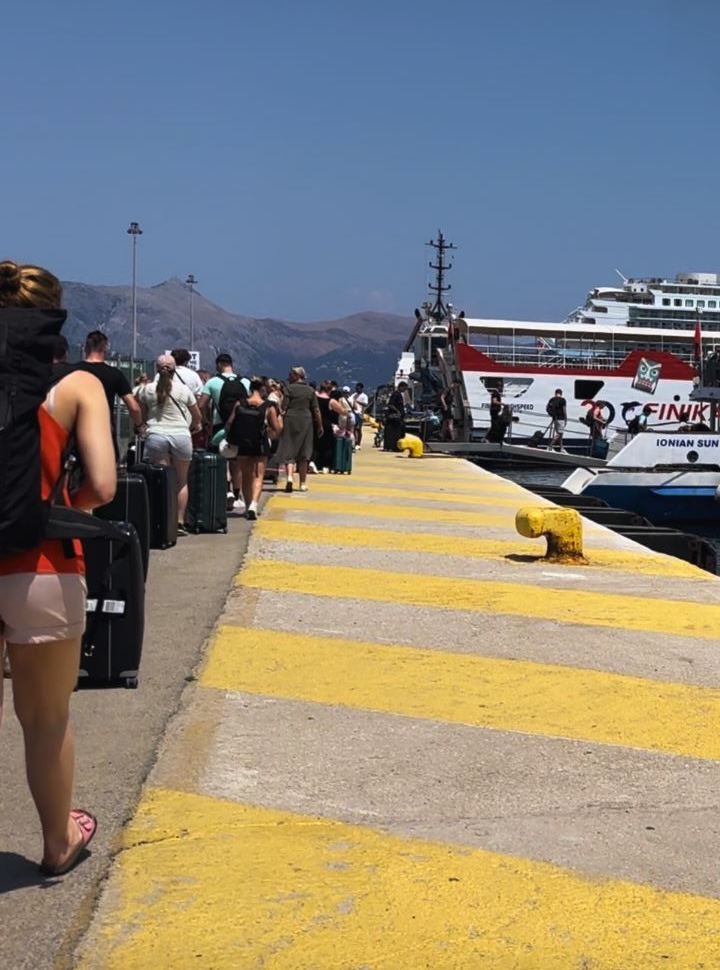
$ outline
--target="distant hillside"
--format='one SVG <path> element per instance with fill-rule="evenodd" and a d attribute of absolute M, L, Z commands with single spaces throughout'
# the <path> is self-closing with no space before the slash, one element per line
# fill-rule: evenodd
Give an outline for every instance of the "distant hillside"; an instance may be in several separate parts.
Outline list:
<path fill-rule="evenodd" d="M 212 370 L 216 353 L 229 351 L 241 373 L 260 373 L 283 377 L 291 365 L 301 364 L 314 379 L 334 378 L 349 383 L 360 379 L 370 387 L 389 380 L 394 371 L 401 349 L 412 327 L 412 318 L 372 312 L 364 312 L 337 320 L 305 324 L 235 315 L 210 302 L 195 290 L 194 298 L 195 349 L 200 352 L 202 366 Z M 100 329 L 109 335 L 112 353 L 129 355 L 132 343 L 132 292 L 130 286 L 96 286 L 66 281 L 63 285 L 68 321 L 64 331 L 71 345 L 73 358 L 78 356 L 85 336 L 91 329 Z M 137 289 L 138 357 L 152 358 L 166 349 L 189 345 L 189 290 L 181 280 L 174 278 L 152 287 Z"/>

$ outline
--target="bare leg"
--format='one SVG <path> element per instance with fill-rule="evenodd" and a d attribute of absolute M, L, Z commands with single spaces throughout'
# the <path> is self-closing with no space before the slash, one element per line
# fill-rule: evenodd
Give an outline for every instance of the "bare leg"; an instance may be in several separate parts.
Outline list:
<path fill-rule="evenodd" d="M 256 505 L 259 500 L 262 493 L 263 486 L 267 461 L 266 457 L 259 457 L 254 460 L 254 480 L 252 500 Z"/>
<path fill-rule="evenodd" d="M 308 471 L 308 467 L 309 463 L 307 460 L 299 460 L 298 463 L 298 470 L 299 482 L 300 486 L 304 485 L 306 481 Z"/>
<path fill-rule="evenodd" d="M 77 844 L 80 835 L 77 825 L 69 816 L 74 778 L 74 741 L 69 719 L 69 701 L 77 681 L 80 651 L 80 638 L 49 643 L 22 645 L 7 643 L 12 671 L 14 704 L 24 735 L 27 780 L 41 822 L 44 844 L 44 862 L 53 865 L 62 863 Z"/>
<path fill-rule="evenodd" d="M 295 462 L 287 462 L 285 468 L 286 466 L 286 477 L 288 481 L 292 481 L 295 470 Z"/>
<path fill-rule="evenodd" d="M 253 500 L 255 465 L 255 458 L 252 456 L 239 456 L 236 460 L 240 469 L 241 487 L 242 497 L 247 509 Z"/>
<path fill-rule="evenodd" d="M 228 464 L 230 480 L 229 483 L 232 489 L 239 495 L 242 493 L 242 469 L 238 458 L 229 460 Z"/>
<path fill-rule="evenodd" d="M 178 482 L 178 522 L 184 524 L 188 499 L 188 488 L 187 484 L 190 461 L 184 460 L 174 459 L 173 464 L 176 469 Z"/>

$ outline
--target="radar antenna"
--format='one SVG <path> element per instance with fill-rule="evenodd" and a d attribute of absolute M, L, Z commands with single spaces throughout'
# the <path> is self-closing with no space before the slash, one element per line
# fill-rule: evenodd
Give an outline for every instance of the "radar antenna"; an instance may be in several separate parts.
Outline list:
<path fill-rule="evenodd" d="M 435 300 L 427 316 L 437 322 L 441 322 L 449 315 L 442 296 L 451 289 L 451 285 L 445 283 L 445 275 L 452 267 L 452 261 L 446 261 L 446 252 L 456 249 L 455 245 L 446 242 L 442 232 L 438 230 L 438 239 L 429 241 L 427 245 L 433 247 L 436 251 L 436 262 L 430 261 L 428 266 L 436 272 L 435 283 L 429 283 L 429 290 L 435 294 Z"/>

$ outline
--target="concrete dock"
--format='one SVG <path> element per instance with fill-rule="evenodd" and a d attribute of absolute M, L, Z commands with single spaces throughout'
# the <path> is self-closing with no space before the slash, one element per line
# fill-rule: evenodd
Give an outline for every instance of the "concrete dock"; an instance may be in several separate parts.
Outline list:
<path fill-rule="evenodd" d="M 0 876 L 0 963 L 10 969 L 173 970 L 633 970 L 720 968 L 720 881 L 718 867 L 720 778 L 719 679 L 720 581 L 684 562 L 652 553 L 590 522 L 583 522 L 586 565 L 547 563 L 542 540 L 522 539 L 513 525 L 518 508 L 551 504 L 462 460 L 435 455 L 415 459 L 363 449 L 351 477 L 312 476 L 309 493 L 274 493 L 250 535 L 244 522 L 227 537 L 187 538 L 173 552 L 156 555 L 150 614 L 169 641 L 148 644 L 148 672 L 139 691 L 78 696 L 80 765 L 77 801 L 99 812 L 102 827 L 89 861 L 54 886 L 30 877 L 38 833 L 21 784 L 16 730 L 0 758 L 4 778 L 13 777 L 14 795 L 3 806 L 0 862 L 16 874 Z M 125 766 L 128 744 L 143 762 L 136 773 Z M 147 732 L 132 711 L 136 706 L 150 722 Z"/>

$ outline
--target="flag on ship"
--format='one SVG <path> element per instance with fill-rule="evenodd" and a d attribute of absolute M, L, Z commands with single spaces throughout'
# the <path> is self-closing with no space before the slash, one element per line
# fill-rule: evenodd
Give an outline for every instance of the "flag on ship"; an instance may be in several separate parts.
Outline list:
<path fill-rule="evenodd" d="M 699 316 L 696 322 L 693 342 L 694 352 L 694 358 L 696 363 L 699 363 L 702 359 L 702 334 Z"/>

